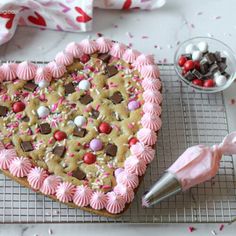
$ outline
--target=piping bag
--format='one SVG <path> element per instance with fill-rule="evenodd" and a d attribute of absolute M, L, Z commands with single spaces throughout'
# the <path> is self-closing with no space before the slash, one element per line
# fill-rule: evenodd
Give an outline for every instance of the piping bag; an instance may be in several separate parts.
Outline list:
<path fill-rule="evenodd" d="M 236 131 L 226 136 L 220 144 L 210 147 L 203 145 L 199 145 L 193 146 L 189 148 L 167 169 L 162 177 L 153 185 L 149 191 L 145 193 L 142 199 L 142 205 L 145 207 L 149 207 L 162 201 L 163 200 L 180 192 L 185 191 L 194 186 L 209 180 L 214 177 L 217 173 L 219 169 L 221 159 L 223 155 L 231 155 L 236 154 Z"/>

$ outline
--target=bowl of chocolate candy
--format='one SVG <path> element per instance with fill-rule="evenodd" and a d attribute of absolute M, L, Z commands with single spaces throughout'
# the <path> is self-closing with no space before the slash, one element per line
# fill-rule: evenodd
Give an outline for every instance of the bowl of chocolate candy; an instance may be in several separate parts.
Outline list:
<path fill-rule="evenodd" d="M 219 40 L 213 38 L 205 37 L 196 37 L 185 41 L 179 45 L 175 53 L 174 60 L 174 64 L 175 70 L 181 80 L 196 90 L 200 92 L 211 93 L 222 91 L 229 87 L 232 83 L 236 77 L 236 60 L 234 52 L 224 43 Z"/>

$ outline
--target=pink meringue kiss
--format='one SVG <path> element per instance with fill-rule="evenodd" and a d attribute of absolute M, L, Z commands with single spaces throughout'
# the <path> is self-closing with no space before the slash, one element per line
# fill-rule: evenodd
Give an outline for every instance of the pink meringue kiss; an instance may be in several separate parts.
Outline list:
<path fill-rule="evenodd" d="M 67 66 L 71 65 L 73 62 L 73 55 L 70 53 L 63 52 L 59 52 L 59 54 L 58 52 L 55 58 L 55 60 L 57 64 L 61 64 Z"/>
<path fill-rule="evenodd" d="M 123 185 L 133 188 L 131 189 L 135 189 L 138 185 L 139 183 L 139 179 L 137 175 L 136 174 L 132 174 L 126 171 L 122 171 L 118 176 L 117 174 L 116 180 L 119 185 L 119 183 L 121 184 L 125 184 Z"/>
<path fill-rule="evenodd" d="M 27 179 L 31 187 L 36 190 L 39 190 L 43 184 L 44 180 L 46 179 L 48 175 L 46 171 L 43 169 L 39 167 L 36 167 L 32 168 L 28 174 Z"/>
<path fill-rule="evenodd" d="M 37 84 L 41 82 L 41 81 L 45 81 L 50 82 L 52 78 L 52 76 L 49 68 L 45 66 L 46 67 L 38 67 L 36 71 L 35 79 L 35 83 Z"/>
<path fill-rule="evenodd" d="M 77 206 L 84 207 L 88 205 L 89 205 L 91 196 L 92 196 L 92 189 L 86 186 L 77 186 L 76 189 L 73 199 L 73 201 Z"/>
<path fill-rule="evenodd" d="M 132 201 L 134 198 L 134 192 L 132 188 L 124 185 L 123 184 L 119 184 L 115 186 L 114 191 L 115 193 L 120 195 L 124 198 L 127 203 L 133 202 Z"/>
<path fill-rule="evenodd" d="M 162 122 L 160 118 L 158 116 L 147 113 L 145 113 L 141 119 L 141 123 L 144 128 L 148 128 L 155 131 L 159 130 L 161 128 Z"/>
<path fill-rule="evenodd" d="M 114 192 L 109 192 L 105 195 L 107 195 L 107 201 L 106 210 L 111 213 L 114 214 L 120 213 L 125 207 L 125 199 L 120 195 L 119 195 Z"/>
<path fill-rule="evenodd" d="M 134 67 L 139 70 L 143 67 L 142 66 L 153 64 L 155 63 L 154 60 L 154 59 L 153 55 L 148 55 L 142 54 L 138 56 L 136 60 L 133 64 Z"/>
<path fill-rule="evenodd" d="M 143 94 L 144 101 L 147 102 L 156 103 L 161 104 L 163 99 L 162 94 L 161 95 L 160 91 L 158 91 L 147 89 L 149 90 L 145 90 Z"/>
<path fill-rule="evenodd" d="M 14 176 L 17 177 L 23 177 L 27 176 L 27 175 L 30 171 L 32 166 L 30 160 L 28 158 L 20 157 L 15 157 L 11 162 L 9 168 L 10 173 Z"/>
<path fill-rule="evenodd" d="M 16 151 L 13 149 L 3 149 L 1 150 L 0 151 L 0 169 L 6 170 L 10 168 L 9 167 L 11 163 L 12 160 L 17 157 Z"/>
<path fill-rule="evenodd" d="M 141 70 L 141 76 L 144 78 L 158 78 L 160 77 L 160 73 L 159 69 L 157 65 L 146 65 L 142 67 Z"/>
<path fill-rule="evenodd" d="M 63 76 L 66 71 L 66 67 L 64 65 L 60 64 L 58 64 L 54 61 L 53 61 L 49 63 L 48 63 L 47 67 L 48 67 L 51 73 L 54 78 L 59 78 Z"/>
<path fill-rule="evenodd" d="M 43 182 L 43 183 L 40 189 L 41 192 L 47 195 L 51 195 L 55 194 L 56 190 L 58 186 L 61 182 L 61 178 L 59 176 L 53 175 L 49 175 Z"/>
<path fill-rule="evenodd" d="M 112 47 L 110 51 L 110 55 L 112 55 L 114 57 L 118 58 L 122 58 L 122 56 L 124 53 L 126 49 L 126 46 L 124 44 L 120 43 L 113 43 Z"/>
<path fill-rule="evenodd" d="M 65 49 L 66 52 L 72 54 L 74 58 L 80 58 L 83 54 L 82 48 L 79 44 L 75 42 L 72 42 L 68 44 Z"/>
<path fill-rule="evenodd" d="M 139 141 L 147 145 L 154 145 L 156 143 L 157 139 L 157 137 L 155 131 L 152 130 L 148 128 L 144 128 L 140 129 L 137 133 L 137 137 Z"/>
<path fill-rule="evenodd" d="M 37 68 L 37 64 L 36 66 L 35 64 L 28 61 L 23 61 L 25 62 L 21 62 L 18 66 L 16 72 L 18 78 L 24 80 L 32 80 L 35 76 Z"/>
<path fill-rule="evenodd" d="M 65 203 L 66 202 L 72 201 L 73 199 L 74 194 L 75 192 L 75 188 L 76 190 L 75 186 L 68 182 L 64 182 L 60 183 L 57 187 L 56 192 L 56 196 L 58 200 Z"/>
<path fill-rule="evenodd" d="M 141 176 L 145 173 L 146 169 L 146 165 L 144 160 L 140 159 L 137 157 L 133 155 L 133 156 L 128 157 L 125 161 L 124 165 L 125 169 L 127 172 Z"/>
<path fill-rule="evenodd" d="M 97 45 L 97 47 L 100 53 L 105 53 L 109 52 L 111 48 L 113 43 L 112 42 L 110 39 L 107 39 L 103 37 L 99 37 L 96 41 Z"/>
<path fill-rule="evenodd" d="M 132 49 L 126 49 L 126 50 L 123 55 L 123 57 L 122 57 L 125 62 L 129 63 L 133 63 L 140 54 L 141 53 L 136 50 Z"/>
<path fill-rule="evenodd" d="M 151 162 L 154 158 L 155 152 L 156 151 L 149 146 L 143 144 L 139 142 L 135 144 L 130 147 L 131 154 L 136 156 L 140 159 L 144 160 L 145 164 L 147 164 Z"/>
<path fill-rule="evenodd" d="M 96 52 L 97 50 L 97 45 L 95 41 L 87 39 L 84 39 L 84 41 L 83 39 L 79 45 L 82 47 L 83 52 L 86 54 L 92 54 Z"/>
<path fill-rule="evenodd" d="M 103 209 L 106 205 L 107 201 L 107 197 L 105 193 L 98 191 L 97 191 L 93 193 L 90 200 L 90 206 L 94 209 L 99 210 Z"/>
<path fill-rule="evenodd" d="M 159 115 L 161 114 L 162 110 L 161 106 L 160 105 L 155 103 L 145 102 L 143 105 L 143 109 L 144 113 L 148 113 L 156 115 L 160 116 Z"/>
<path fill-rule="evenodd" d="M 154 90 L 160 90 L 162 85 L 160 79 L 152 78 L 144 78 L 142 82 L 142 88 L 143 86 L 144 90 L 149 90 L 147 89 Z"/>
<path fill-rule="evenodd" d="M 1 70 L 3 74 L 4 80 L 8 81 L 12 81 L 12 80 L 16 79 L 17 75 L 16 76 L 17 66 L 19 66 L 15 63 L 5 63 L 0 67 L 0 71 Z"/>

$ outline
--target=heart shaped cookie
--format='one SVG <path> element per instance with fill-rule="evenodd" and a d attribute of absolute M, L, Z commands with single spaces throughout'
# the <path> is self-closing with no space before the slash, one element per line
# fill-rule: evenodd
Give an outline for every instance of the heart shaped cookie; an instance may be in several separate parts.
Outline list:
<path fill-rule="evenodd" d="M 58 53 L 53 61 L 44 66 L 40 66 L 28 61 L 17 64 L 13 63 L 7 63 L 0 66 L 0 168 L 4 174 L 23 185 L 73 207 L 77 207 L 104 216 L 113 216 L 124 211 L 132 200 L 141 178 L 144 174 L 147 166 L 155 156 L 153 146 L 157 139 L 157 132 L 161 126 L 161 105 L 162 100 L 160 74 L 152 56 L 142 54 L 122 44 L 100 37 L 96 41 L 86 39 L 78 43 L 70 43 L 63 52 Z"/>

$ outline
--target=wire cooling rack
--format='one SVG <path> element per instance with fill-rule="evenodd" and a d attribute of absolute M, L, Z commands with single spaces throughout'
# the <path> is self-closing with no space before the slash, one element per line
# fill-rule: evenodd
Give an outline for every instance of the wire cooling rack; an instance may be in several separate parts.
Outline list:
<path fill-rule="evenodd" d="M 39 223 L 80 222 L 111 223 L 115 222 L 124 223 L 167 223 L 172 222 L 176 223 L 181 222 L 231 222 L 236 216 L 236 192 L 233 156 L 225 156 L 221 162 L 219 173 L 214 179 L 191 189 L 183 194 L 179 194 L 149 209 L 142 209 L 140 202 L 141 196 L 161 175 L 187 147 L 200 143 L 204 143 L 210 145 L 221 142 L 223 137 L 228 133 L 228 128 L 223 95 L 222 93 L 212 94 L 204 94 L 196 93 L 179 81 L 175 73 L 172 65 L 160 65 L 161 77 L 164 85 L 163 94 L 164 98 L 162 118 L 163 124 L 161 131 L 158 138 L 158 143 L 156 147 L 156 158 L 149 167 L 135 199 L 128 210 L 119 219 L 111 219 L 90 214 L 80 210 L 70 208 L 63 204 L 58 203 L 21 186 L 0 173 L 0 222 L 5 223 Z"/>

